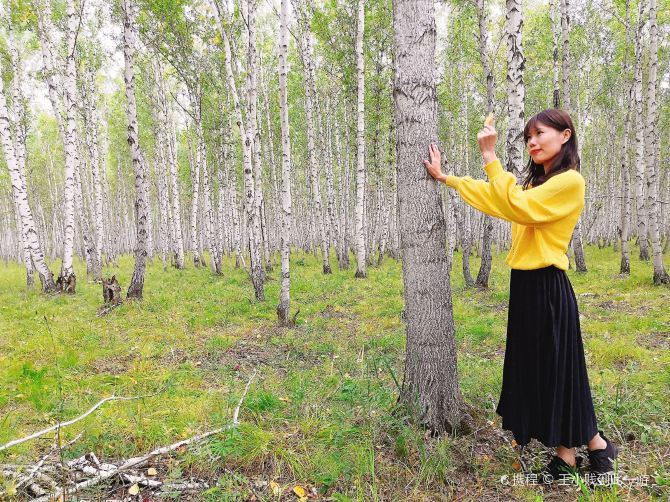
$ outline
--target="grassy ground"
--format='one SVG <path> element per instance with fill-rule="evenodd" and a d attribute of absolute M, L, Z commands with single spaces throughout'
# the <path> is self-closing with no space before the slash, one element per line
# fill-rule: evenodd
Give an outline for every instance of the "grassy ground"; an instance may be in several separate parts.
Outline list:
<path fill-rule="evenodd" d="M 275 323 L 279 284 L 277 270 L 266 287 L 267 301 L 257 304 L 245 273 L 226 260 L 223 277 L 214 277 L 207 269 L 163 270 L 158 259 L 147 270 L 144 302 L 127 302 L 102 318 L 95 315 L 102 302 L 101 286 L 79 279 L 77 295 L 48 297 L 25 289 L 23 269 L 16 265 L 0 265 L 0 444 L 82 413 L 103 397 L 150 395 L 142 400 L 108 403 L 86 419 L 62 431 L 64 442 L 83 431 L 82 437 L 63 452 L 70 459 L 92 450 L 101 458 L 123 459 L 228 423 L 250 373 L 259 370 L 242 407 L 240 428 L 158 461 L 159 476 L 175 479 L 196 476 L 212 480 L 214 487 L 194 498 L 200 500 L 297 500 L 293 486 L 304 486 L 315 500 L 664 500 L 670 497 L 670 288 L 651 286 L 651 265 L 633 260 L 631 277 L 617 278 L 619 258 L 614 250 L 589 247 L 586 251 L 588 274 L 568 273 L 578 298 L 590 378 L 599 425 L 621 448 L 619 471 L 645 485 L 581 492 L 572 487 L 525 486 L 511 482 L 517 453 L 494 411 L 501 388 L 509 278 L 503 254 L 495 255 L 490 291 L 465 289 L 457 255 L 452 278 L 460 379 L 464 398 L 481 411 L 479 432 L 461 437 L 428 438 L 401 414 L 391 414 L 398 392 L 394 379 L 402 380 L 405 334 L 399 316 L 403 304 L 401 264 L 386 259 L 381 268 L 370 268 L 368 280 L 353 279 L 353 270 L 322 276 L 317 259 L 297 253 L 293 258 L 292 307 L 301 309 L 296 329 L 279 329 Z M 35 463 L 53 439 L 34 440 L 0 453 L 0 463 Z M 105 275 L 117 274 L 125 293 L 132 271 L 132 259 L 124 258 L 117 269 L 105 269 Z M 524 454 L 525 462 L 538 466 L 547 460 L 548 451 L 534 441 Z M 105 499 L 105 487 L 93 495 Z M 80 263 L 77 277 L 86 276 Z M 472 258 L 474 272 L 479 260 Z"/>

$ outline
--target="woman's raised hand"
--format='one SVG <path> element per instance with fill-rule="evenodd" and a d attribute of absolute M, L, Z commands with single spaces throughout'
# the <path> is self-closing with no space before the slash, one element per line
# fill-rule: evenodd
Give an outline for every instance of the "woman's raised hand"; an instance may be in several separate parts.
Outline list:
<path fill-rule="evenodd" d="M 497 133 L 494 127 L 492 114 L 489 114 L 485 122 L 484 128 L 477 133 L 477 139 L 482 156 L 485 164 L 489 163 L 497 158 L 495 151 L 495 147 L 497 138 Z"/>
<path fill-rule="evenodd" d="M 441 155 L 437 145 L 431 143 L 429 146 L 429 160 L 424 159 L 423 161 L 426 169 L 432 177 L 438 181 L 443 182 L 445 181 L 446 177 L 441 170 Z"/>

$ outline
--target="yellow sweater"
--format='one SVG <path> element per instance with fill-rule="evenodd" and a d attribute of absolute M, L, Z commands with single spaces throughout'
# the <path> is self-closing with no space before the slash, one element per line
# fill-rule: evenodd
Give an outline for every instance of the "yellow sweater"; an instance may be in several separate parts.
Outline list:
<path fill-rule="evenodd" d="M 459 177 L 450 175 L 446 177 L 445 184 L 457 190 L 462 199 L 473 207 L 485 213 L 511 222 L 512 244 L 506 259 L 511 268 L 526 270 L 541 268 L 553 265 L 562 270 L 568 270 L 567 249 L 575 226 L 584 207 L 585 183 L 583 176 L 577 170 L 570 170 L 553 176 L 541 185 L 524 190 L 517 182 L 513 174 L 502 169 L 501 162 L 497 159 L 484 166 L 489 182 L 467 176 Z"/>

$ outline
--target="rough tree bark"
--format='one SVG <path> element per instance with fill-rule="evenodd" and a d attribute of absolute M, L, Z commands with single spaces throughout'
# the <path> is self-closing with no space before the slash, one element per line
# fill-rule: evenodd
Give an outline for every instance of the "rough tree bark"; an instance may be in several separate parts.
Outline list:
<path fill-rule="evenodd" d="M 437 101 L 434 77 L 434 59 L 436 32 L 432 0 L 411 1 L 405 0 L 393 0 L 393 23 L 395 32 L 396 68 L 393 91 L 397 129 L 396 146 L 398 173 L 398 192 L 405 306 L 404 313 L 407 335 L 406 367 L 401 396 L 411 409 L 417 409 L 423 424 L 436 433 L 455 431 L 462 420 L 462 400 L 458 384 L 452 303 L 447 263 L 445 223 L 438 183 L 427 175 L 422 162 L 428 150 L 429 142 L 437 140 Z"/>

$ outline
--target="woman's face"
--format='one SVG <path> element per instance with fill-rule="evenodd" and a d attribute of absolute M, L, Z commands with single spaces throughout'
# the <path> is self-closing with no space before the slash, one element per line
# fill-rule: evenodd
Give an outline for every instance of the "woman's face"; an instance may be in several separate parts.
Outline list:
<path fill-rule="evenodd" d="M 533 161 L 537 164 L 543 165 L 555 157 L 560 152 L 562 145 L 568 141 L 571 135 L 571 130 L 567 129 L 563 131 L 558 130 L 543 123 L 539 122 L 535 126 L 529 130 L 530 136 L 528 137 L 526 146 Z"/>

